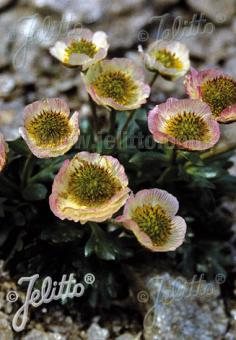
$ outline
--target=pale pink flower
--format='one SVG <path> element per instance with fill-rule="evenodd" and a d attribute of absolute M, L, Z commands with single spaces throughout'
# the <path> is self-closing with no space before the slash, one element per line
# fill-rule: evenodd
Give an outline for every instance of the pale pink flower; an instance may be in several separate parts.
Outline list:
<path fill-rule="evenodd" d="M 0 135 L 0 173 L 3 170 L 6 164 L 7 155 L 8 147 L 4 139 L 4 137 L 1 132 Z"/>
<path fill-rule="evenodd" d="M 212 112 L 213 116 L 218 122 L 223 123 L 228 123 L 236 121 L 236 82 L 233 78 L 221 71 L 217 69 L 209 69 L 199 72 L 192 68 L 190 74 L 186 77 L 185 81 L 185 85 L 186 91 L 189 96 L 194 99 L 199 99 L 208 104 Z"/>
<path fill-rule="evenodd" d="M 158 189 L 151 189 L 147 190 L 141 190 L 136 195 L 132 195 L 127 201 L 125 205 L 123 215 L 116 218 L 116 220 L 123 223 L 124 227 L 133 232 L 139 242 L 145 247 L 152 251 L 158 252 L 167 251 L 173 251 L 183 243 L 186 231 L 186 225 L 185 220 L 181 217 L 176 215 L 179 209 L 179 204 L 177 199 L 172 195 L 166 191 Z"/>
<path fill-rule="evenodd" d="M 212 147 L 218 142 L 220 135 L 219 125 L 213 118 L 209 106 L 199 100 L 185 99 L 180 100 L 173 98 L 169 98 L 165 103 L 158 105 L 151 110 L 148 115 L 148 127 L 153 136 L 154 140 L 159 143 L 167 143 L 169 142 L 187 150 L 205 150 Z"/>
<path fill-rule="evenodd" d="M 105 60 L 90 67 L 83 77 L 87 90 L 95 102 L 99 105 L 110 107 L 120 111 L 131 110 L 139 108 L 143 104 L 145 103 L 150 94 L 150 87 L 144 83 L 144 74 L 143 69 L 135 65 L 133 61 L 125 58 L 115 58 L 110 60 Z"/>
<path fill-rule="evenodd" d="M 50 49 L 50 53 L 55 57 L 61 61 L 65 66 L 74 67 L 80 66 L 82 70 L 85 70 L 93 64 L 103 59 L 107 56 L 109 45 L 107 41 L 107 36 L 105 32 L 99 31 L 94 33 L 88 29 L 74 29 L 68 33 L 68 35 L 66 38 L 56 42 L 54 46 Z"/>
<path fill-rule="evenodd" d="M 80 152 L 71 160 L 66 160 L 63 164 L 53 183 L 52 193 L 50 197 L 50 207 L 54 214 L 61 219 L 68 219 L 83 224 L 89 221 L 102 222 L 108 219 L 124 205 L 129 195 L 128 180 L 123 167 L 118 160 L 110 156 L 103 156 L 96 153 Z"/>
<path fill-rule="evenodd" d="M 139 51 L 142 53 L 145 65 L 149 70 L 153 72 L 157 72 L 167 79 L 173 80 L 183 76 L 187 73 L 190 67 L 189 51 L 185 45 L 177 41 L 157 40 L 151 44 L 145 53 L 142 48 L 143 47 L 139 47 Z"/>
<path fill-rule="evenodd" d="M 65 101 L 58 98 L 52 98 L 35 102 L 25 107 L 24 114 L 24 120 L 23 127 L 20 128 L 20 134 L 27 144 L 33 154 L 39 158 L 56 157 L 64 154 L 77 142 L 79 134 L 78 117 L 79 112 L 75 112 L 70 119 L 69 117 L 70 111 L 68 106 Z"/>

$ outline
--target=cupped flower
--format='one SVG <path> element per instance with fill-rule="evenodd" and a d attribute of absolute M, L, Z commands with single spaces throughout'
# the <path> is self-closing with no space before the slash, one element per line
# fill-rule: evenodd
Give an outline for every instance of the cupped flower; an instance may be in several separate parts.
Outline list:
<path fill-rule="evenodd" d="M 185 45 L 177 41 L 157 40 L 149 46 L 146 52 L 143 52 L 142 47 L 138 47 L 143 56 L 146 67 L 151 71 L 160 73 L 164 77 L 168 79 L 173 80 L 183 76 L 187 73 L 190 67 L 189 51 Z"/>
<path fill-rule="evenodd" d="M 66 219 L 75 221 L 83 224 L 89 221 L 100 222 L 107 220 L 124 205 L 129 195 L 128 180 L 123 167 L 118 160 L 110 156 L 102 156 L 96 153 L 80 152 L 71 160 L 66 160 L 63 164 L 59 172 L 56 176 L 53 184 L 52 193 L 50 197 L 50 207 L 54 214 L 62 220 Z"/>
<path fill-rule="evenodd" d="M 6 164 L 7 155 L 8 147 L 6 143 L 5 142 L 3 134 L 0 133 L 0 173 L 3 170 Z"/>
<path fill-rule="evenodd" d="M 68 106 L 65 101 L 58 98 L 52 98 L 35 102 L 25 107 L 24 114 L 24 121 L 23 126 L 19 130 L 20 134 L 27 144 L 33 154 L 39 158 L 56 157 L 64 154 L 77 142 L 79 134 L 78 117 L 79 113 L 75 112 L 70 119 L 69 117 L 70 111 Z"/>
<path fill-rule="evenodd" d="M 158 251 L 173 251 L 183 243 L 186 231 L 186 224 L 184 218 L 175 215 L 178 212 L 179 206 L 178 200 L 172 195 L 166 191 L 158 189 L 150 189 L 148 190 L 141 190 L 136 195 L 132 195 L 127 201 L 125 205 L 123 215 L 116 218 L 116 220 L 123 223 L 124 227 L 132 231 L 138 240 L 142 245 L 150 250 L 157 252 Z"/>
<path fill-rule="evenodd" d="M 99 105 L 110 107 L 120 111 L 125 110 L 131 110 L 139 108 L 143 104 L 145 103 L 150 94 L 150 87 L 144 83 L 144 73 L 142 69 L 134 64 L 134 62 L 125 58 L 115 58 L 111 60 L 105 60 L 90 67 L 85 75 L 83 73 L 83 77 L 87 90 L 95 102 Z"/>
<path fill-rule="evenodd" d="M 208 104 L 211 110 L 214 117 L 218 122 L 223 123 L 228 123 L 236 121 L 236 82 L 233 78 L 221 71 L 216 69 L 209 69 L 199 72 L 192 68 L 190 74 L 186 76 L 185 83 L 185 88 L 187 93 L 191 98 L 195 99 L 199 99 Z"/>
<path fill-rule="evenodd" d="M 219 141 L 220 133 L 219 124 L 212 118 L 212 114 L 208 105 L 199 100 L 187 99 L 179 100 L 174 98 L 170 98 L 165 103 L 158 105 L 148 113 L 148 125 L 149 129 L 152 134 L 155 141 L 163 144 L 169 142 L 176 145 L 181 148 L 188 150 L 205 150 L 215 145 Z"/>
<path fill-rule="evenodd" d="M 61 61 L 65 66 L 74 67 L 80 66 L 82 70 L 85 70 L 93 64 L 103 59 L 107 56 L 109 45 L 107 41 L 107 36 L 105 32 L 99 31 L 94 33 L 88 29 L 74 29 L 68 33 L 68 35 L 65 39 L 56 42 L 54 46 L 50 49 L 50 53 L 55 57 Z"/>

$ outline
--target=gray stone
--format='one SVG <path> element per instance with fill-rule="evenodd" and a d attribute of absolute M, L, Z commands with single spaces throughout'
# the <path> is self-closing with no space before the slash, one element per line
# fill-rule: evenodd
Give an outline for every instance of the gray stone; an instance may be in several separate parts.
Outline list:
<path fill-rule="evenodd" d="M 149 293 L 149 297 L 152 302 L 144 320 L 144 330 L 145 340 L 156 340 L 160 339 L 167 340 L 202 340 L 221 339 L 227 330 L 228 320 L 224 310 L 224 304 L 219 298 L 219 287 L 215 282 L 208 283 L 201 281 L 193 283 L 180 276 L 178 277 L 166 273 L 156 275 L 150 278 L 147 282 L 147 288 Z"/>
<path fill-rule="evenodd" d="M 10 103 L 1 103 L 0 101 L 0 130 L 4 135 L 5 139 L 8 141 L 17 139 L 19 136 L 19 128 L 22 124 L 23 118 L 23 104 L 21 100 L 16 100 L 18 101 L 13 101 Z"/>
<path fill-rule="evenodd" d="M 66 340 L 66 337 L 57 333 L 45 332 L 34 329 L 34 330 L 31 331 L 26 335 L 22 337 L 22 340 Z"/>
<path fill-rule="evenodd" d="M 13 75 L 8 73 L 3 73 L 5 74 L 0 75 L 0 99 L 1 97 L 4 98 L 9 96 L 9 95 L 15 87 L 15 80 Z"/>
<path fill-rule="evenodd" d="M 98 324 L 94 323 L 93 323 L 89 328 L 87 331 L 87 340 L 107 340 L 109 337 L 109 331 L 107 329 L 103 328 L 101 328 Z"/>
<path fill-rule="evenodd" d="M 10 323 L 7 315 L 1 312 L 0 313 L 0 340 L 13 340 L 13 333 L 11 329 Z"/>
<path fill-rule="evenodd" d="M 150 23 L 153 15 L 153 10 L 147 6 L 142 12 L 138 11 L 133 11 L 131 14 L 119 17 L 111 23 L 109 22 L 105 22 L 101 25 L 97 27 L 107 32 L 110 44 L 110 49 L 113 50 L 121 48 L 127 48 L 125 49 L 131 48 L 134 44 L 141 43 L 142 39 L 143 27 L 149 23 Z M 149 38 L 148 33 L 145 33 L 147 39 Z"/>
<path fill-rule="evenodd" d="M 233 0 L 198 0 L 199 1 L 193 0 L 187 0 L 188 5 L 192 7 L 194 11 L 195 10 L 202 13 L 207 15 L 214 23 L 219 24 L 224 24 L 232 19 L 235 12 L 235 1 Z"/>

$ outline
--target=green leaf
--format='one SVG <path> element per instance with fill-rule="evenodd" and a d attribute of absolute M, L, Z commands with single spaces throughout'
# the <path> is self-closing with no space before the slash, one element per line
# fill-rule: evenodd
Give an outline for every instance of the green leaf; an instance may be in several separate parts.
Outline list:
<path fill-rule="evenodd" d="M 36 201 L 45 199 L 47 195 L 47 189 L 45 185 L 38 183 L 34 183 L 36 184 L 31 184 L 29 185 L 24 189 L 22 194 L 25 199 L 29 201 Z"/>
<path fill-rule="evenodd" d="M 148 152 L 148 151 L 146 152 L 138 152 L 134 155 L 133 155 L 129 161 L 129 163 L 138 164 L 143 163 L 147 161 L 155 161 L 168 162 L 168 160 L 166 156 L 164 154 L 157 151 L 152 151 Z"/>
<path fill-rule="evenodd" d="M 26 143 L 25 143 L 23 139 L 19 138 L 19 139 L 12 141 L 8 142 L 8 144 L 9 148 L 15 152 L 17 154 L 19 154 L 24 156 L 28 156 L 32 153 L 31 152 L 28 147 Z"/>
<path fill-rule="evenodd" d="M 189 175 L 194 176 L 201 177 L 209 179 L 215 178 L 219 176 L 223 173 L 222 169 L 214 167 L 207 166 L 203 167 L 195 166 L 190 166 L 186 168 L 186 171 Z"/>
<path fill-rule="evenodd" d="M 43 229 L 43 230 L 40 236 L 42 240 L 47 241 L 49 241 L 55 243 L 65 243 L 72 242 L 76 240 L 81 238 L 84 234 L 84 228 L 78 228 L 78 226 L 73 223 L 69 222 L 66 222 L 60 221 L 54 224 L 56 225 L 50 225 Z"/>
<path fill-rule="evenodd" d="M 192 163 L 196 165 L 200 165 L 199 166 L 204 164 L 200 157 L 199 153 L 183 151 L 179 151 L 178 154 L 180 156 L 184 158 Z"/>
<path fill-rule="evenodd" d="M 114 260 L 123 258 L 127 258 L 132 256 L 132 252 L 124 248 L 120 240 L 110 235 L 101 229 L 101 227 L 94 223 L 90 223 L 92 231 L 91 235 L 89 239 L 86 244 L 84 252 L 86 257 L 91 256 L 94 252 L 100 259 L 107 260 Z"/>

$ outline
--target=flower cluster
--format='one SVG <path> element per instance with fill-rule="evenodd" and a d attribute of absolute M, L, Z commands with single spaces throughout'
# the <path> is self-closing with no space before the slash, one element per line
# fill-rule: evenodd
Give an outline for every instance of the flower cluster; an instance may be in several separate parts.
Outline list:
<path fill-rule="evenodd" d="M 173 251 L 184 242 L 186 231 L 185 219 L 176 215 L 179 209 L 178 200 L 168 192 L 157 188 L 141 190 L 134 194 L 128 186 L 128 177 L 117 153 L 115 157 L 87 151 L 78 152 L 78 149 L 65 160 L 54 179 L 49 200 L 50 207 L 55 216 L 62 220 L 66 219 L 83 224 L 88 222 L 99 223 L 112 218 L 124 206 L 123 214 L 112 220 L 114 224 L 121 224 L 132 233 L 143 246 L 152 251 Z M 174 150 L 203 151 L 215 146 L 220 138 L 220 123 L 228 123 L 236 120 L 236 81 L 219 70 L 208 70 L 200 72 L 192 69 L 184 81 L 186 92 L 189 98 L 183 99 L 170 98 L 164 103 L 159 103 L 151 108 L 147 114 L 147 125 L 155 142 L 162 144 L 170 143 L 174 145 Z M 146 104 L 152 88 L 145 82 L 145 69 L 126 58 L 105 59 L 108 53 L 107 35 L 103 32 L 94 33 L 87 29 L 77 29 L 70 32 L 68 37 L 57 42 L 50 50 L 51 54 L 68 67 L 77 67 L 94 107 L 96 104 L 120 115 L 120 111 L 130 111 L 122 129 L 127 128 L 137 109 Z M 76 144 L 80 135 L 79 114 L 76 110 L 70 118 L 70 110 L 65 101 L 59 98 L 50 98 L 34 102 L 25 107 L 23 125 L 20 129 L 20 134 L 33 154 L 39 158 L 49 158 L 64 155 Z M 189 52 L 185 45 L 175 42 L 158 40 L 149 46 L 146 52 L 139 47 L 147 70 L 172 81 L 185 75 L 190 69 Z M 6 163 L 7 146 L 0 133 L 0 172 Z"/>

